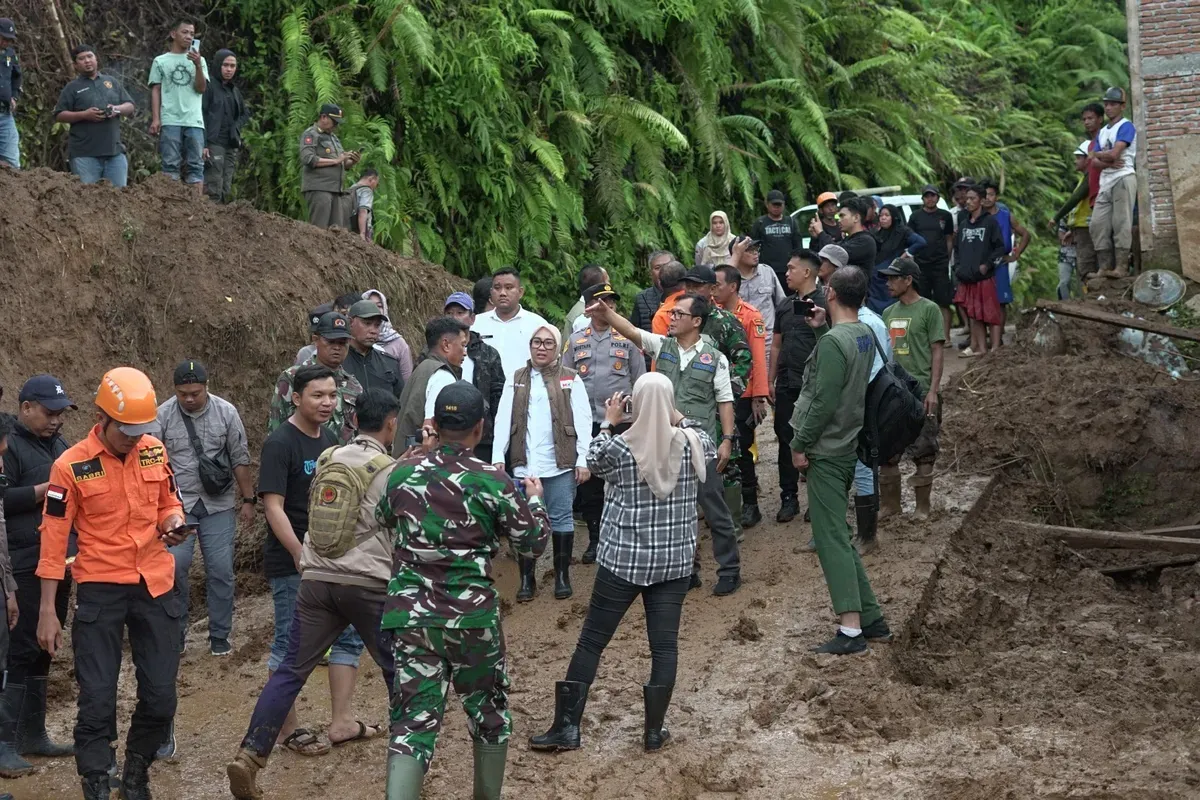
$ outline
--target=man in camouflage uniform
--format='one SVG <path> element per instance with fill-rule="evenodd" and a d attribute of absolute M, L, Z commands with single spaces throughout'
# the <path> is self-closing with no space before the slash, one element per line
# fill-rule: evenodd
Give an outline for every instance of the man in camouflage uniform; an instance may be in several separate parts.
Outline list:
<path fill-rule="evenodd" d="M 338 390 L 337 401 L 333 414 L 324 427 L 336 436 L 340 444 L 348 444 L 357 433 L 356 402 L 364 388 L 355 377 L 343 369 L 343 364 L 348 352 L 348 343 L 351 336 L 347 317 L 337 312 L 328 312 L 321 317 L 316 329 L 316 354 L 301 364 L 289 367 L 279 377 L 275 394 L 271 402 L 267 433 L 271 433 L 283 424 L 296 410 L 292 402 L 292 381 L 295 374 L 303 365 L 320 364 L 334 371 Z"/>
<path fill-rule="evenodd" d="M 512 724 L 507 697 L 506 651 L 490 563 L 499 550 L 498 534 L 506 531 L 518 556 L 536 559 L 545 549 L 551 526 L 542 499 L 542 484 L 535 478 L 524 479 L 528 505 L 506 473 L 473 457 L 472 451 L 484 432 L 485 404 L 482 394 L 470 384 L 460 380 L 441 390 L 435 402 L 433 424 L 436 434 L 425 443 L 434 446 L 426 455 L 401 460 L 393 470 L 375 514 L 379 524 L 394 535 L 392 573 L 381 629 L 394 636 L 395 678 L 392 700 L 387 792 L 387 800 L 419 798 L 424 776 L 431 762 L 451 682 L 464 708 L 474 745 L 474 799 L 499 800 Z"/>

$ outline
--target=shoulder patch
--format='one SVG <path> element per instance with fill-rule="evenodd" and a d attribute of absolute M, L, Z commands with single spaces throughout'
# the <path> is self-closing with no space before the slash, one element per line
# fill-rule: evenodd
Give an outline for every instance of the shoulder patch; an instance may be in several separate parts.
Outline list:
<path fill-rule="evenodd" d="M 760 319 L 754 323 L 755 329 L 755 335 L 761 337 L 765 337 L 765 328 L 764 324 Z"/>
<path fill-rule="evenodd" d="M 45 504 L 45 514 L 52 517 L 59 518 L 65 517 L 66 511 L 66 502 L 67 492 L 66 488 L 54 484 L 50 484 L 47 489 Z"/>
<path fill-rule="evenodd" d="M 70 464 L 75 483 L 80 483 L 105 477 L 106 473 L 99 456 L 89 460 L 78 462 L 73 462 Z"/>
<path fill-rule="evenodd" d="M 709 353 L 701 353 L 698 357 L 700 363 L 705 364 L 713 364 L 713 356 Z"/>
<path fill-rule="evenodd" d="M 164 447 L 159 445 L 143 447 L 138 449 L 139 463 L 140 467 L 147 468 L 159 465 L 165 464 L 165 456 Z"/>

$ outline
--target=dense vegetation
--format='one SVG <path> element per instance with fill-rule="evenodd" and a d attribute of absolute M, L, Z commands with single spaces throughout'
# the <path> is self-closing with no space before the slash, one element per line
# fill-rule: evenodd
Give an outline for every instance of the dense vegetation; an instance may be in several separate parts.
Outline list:
<path fill-rule="evenodd" d="M 573 301 L 575 267 L 592 260 L 606 264 L 619 287 L 644 282 L 644 255 L 658 246 L 689 254 L 712 209 L 726 209 L 737 231 L 748 228 L 769 188 L 784 188 L 794 208 L 824 190 L 895 184 L 910 190 L 930 180 L 945 186 L 958 174 L 996 176 L 1015 215 L 1039 234 L 1020 285 L 1026 293 L 1052 294 L 1056 242 L 1043 224 L 1075 182 L 1069 155 L 1082 136 L 1077 113 L 1108 84 L 1125 85 L 1124 15 L 1115 0 L 381 0 L 226 0 L 212 5 L 202 29 L 225 29 L 243 58 L 243 75 L 256 108 L 248 164 L 239 180 L 240 193 L 261 208 L 299 216 L 301 209 L 295 144 L 322 101 L 340 102 L 348 117 L 339 134 L 384 178 L 375 216 L 380 243 L 436 261 L 469 278 L 512 262 L 536 274 L 533 303 L 551 313 Z"/>

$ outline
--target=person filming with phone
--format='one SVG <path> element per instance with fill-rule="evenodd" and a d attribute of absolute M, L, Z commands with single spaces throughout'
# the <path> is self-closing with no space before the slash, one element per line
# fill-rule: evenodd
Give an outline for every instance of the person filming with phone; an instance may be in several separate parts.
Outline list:
<path fill-rule="evenodd" d="M 135 111 L 134 101 L 116 77 L 100 72 L 97 54 L 93 45 L 82 44 L 72 48 L 71 53 L 77 77 L 63 88 L 54 111 L 55 121 L 69 125 L 68 148 L 70 170 L 85 184 L 93 184 L 106 179 L 115 187 L 122 188 L 127 185 L 128 164 L 120 132 L 121 118 L 131 118 Z"/>
<path fill-rule="evenodd" d="M 195 24 L 189 20 L 180 19 L 172 25 L 168 38 L 169 50 L 154 58 L 149 77 L 151 92 L 151 114 L 150 135 L 158 137 L 163 174 L 176 181 L 186 172 L 185 182 L 194 189 L 198 197 L 204 197 L 204 173 L 205 125 L 203 113 L 203 96 L 207 86 L 208 67 L 200 52 L 200 40 L 195 38 Z"/>
<path fill-rule="evenodd" d="M 96 392 L 98 422 L 83 441 L 67 449 L 52 465 L 45 497 L 39 562 L 36 572 L 42 583 L 37 638 L 41 647 L 53 656 L 63 645 L 63 631 L 54 605 L 59 585 L 65 578 L 68 538 L 74 527 L 79 550 L 71 571 L 78 588 L 72 634 L 75 676 L 79 689 L 78 715 L 74 730 L 75 758 L 85 800 L 109 797 L 109 772 L 116 732 L 117 695 L 124 637 L 127 628 L 137 676 L 137 701 L 127 736 L 121 792 L 125 798 L 149 798 L 148 769 L 168 731 L 176 709 L 180 621 L 183 610 L 175 583 L 175 565 L 169 549 L 191 534 L 163 443 L 149 433 L 158 429 L 156 395 L 149 377 L 134 368 L 120 367 L 105 373 Z"/>

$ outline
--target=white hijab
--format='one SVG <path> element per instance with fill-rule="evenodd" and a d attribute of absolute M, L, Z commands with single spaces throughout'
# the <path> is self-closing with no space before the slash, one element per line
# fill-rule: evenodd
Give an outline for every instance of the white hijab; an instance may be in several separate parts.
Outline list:
<path fill-rule="evenodd" d="M 703 445 L 696 430 L 675 427 L 682 416 L 675 408 L 673 387 L 669 379 L 658 373 L 651 372 L 644 375 L 636 381 L 633 391 L 633 421 L 631 427 L 620 435 L 630 449 L 637 464 L 639 478 L 647 483 L 656 498 L 663 500 L 673 493 L 678 482 L 685 442 L 690 443 L 692 464 L 701 482 L 707 477 Z"/>

